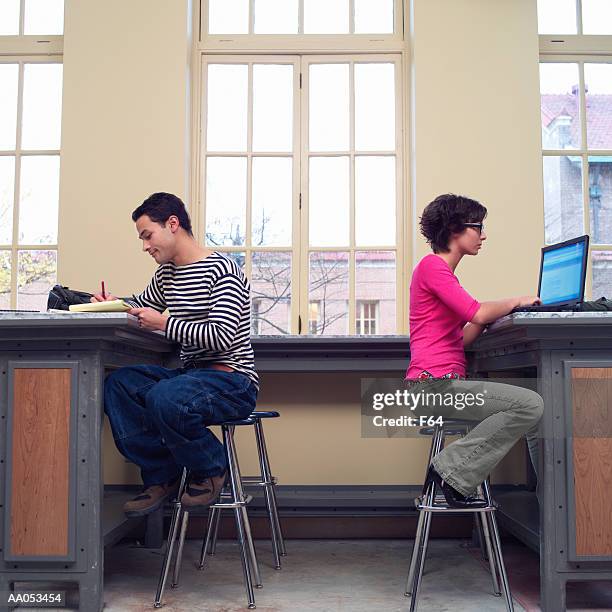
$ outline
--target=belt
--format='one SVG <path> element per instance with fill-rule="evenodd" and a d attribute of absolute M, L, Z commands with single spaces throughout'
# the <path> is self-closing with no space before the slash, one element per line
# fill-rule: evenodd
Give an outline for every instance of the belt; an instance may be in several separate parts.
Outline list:
<path fill-rule="evenodd" d="M 203 368 L 210 369 L 227 372 L 234 372 L 235 370 L 229 366 L 222 364 L 206 362 L 207 361 L 192 361 L 184 366 L 187 369 Z"/>

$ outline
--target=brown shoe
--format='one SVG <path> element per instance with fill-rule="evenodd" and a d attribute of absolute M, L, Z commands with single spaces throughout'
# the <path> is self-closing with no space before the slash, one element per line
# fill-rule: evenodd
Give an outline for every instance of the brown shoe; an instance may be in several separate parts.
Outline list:
<path fill-rule="evenodd" d="M 123 508 L 127 517 L 141 517 L 153 512 L 158 509 L 170 498 L 174 497 L 178 491 L 179 484 L 179 480 L 170 483 L 158 485 L 152 485 L 144 490 L 131 500 L 125 503 Z"/>
<path fill-rule="evenodd" d="M 225 483 L 227 471 L 220 475 L 192 481 L 187 485 L 185 492 L 180 499 L 183 506 L 191 507 L 196 506 L 206 506 L 215 503 L 221 492 Z"/>

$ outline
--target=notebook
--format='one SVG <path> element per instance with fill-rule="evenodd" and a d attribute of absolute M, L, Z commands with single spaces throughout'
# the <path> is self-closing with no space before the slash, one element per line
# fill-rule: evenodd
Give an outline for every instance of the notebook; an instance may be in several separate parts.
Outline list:
<path fill-rule="evenodd" d="M 68 306 L 70 312 L 86 313 L 115 312 L 126 312 L 133 307 L 120 299 L 106 301 L 87 303 Z"/>

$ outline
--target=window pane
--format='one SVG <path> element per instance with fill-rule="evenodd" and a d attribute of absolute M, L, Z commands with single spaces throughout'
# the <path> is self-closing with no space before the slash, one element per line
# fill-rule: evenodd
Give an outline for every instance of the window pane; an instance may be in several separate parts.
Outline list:
<path fill-rule="evenodd" d="M 357 251 L 356 255 L 356 302 L 363 302 L 363 317 L 376 320 L 376 325 L 370 327 L 370 333 L 383 334 L 393 334 L 397 333 L 396 324 L 396 257 L 394 251 Z M 366 329 L 361 333 L 366 333 Z"/>
<path fill-rule="evenodd" d="M 395 150 L 395 73 L 394 64 L 368 63 L 370 64 L 355 64 L 355 146 L 356 150 L 377 151 Z"/>
<path fill-rule="evenodd" d="M 23 110 L 22 148 L 28 150 L 56 150 L 60 149 L 61 131 L 62 89 L 62 80 L 63 66 L 59 64 L 26 64 L 24 75 Z"/>
<path fill-rule="evenodd" d="M 208 30 L 210 34 L 247 34 L 249 31 L 249 0 L 209 0 L 209 21 Z"/>
<path fill-rule="evenodd" d="M 25 6 L 24 33 L 27 35 L 44 34 L 51 35 L 62 35 L 64 27 L 64 0 L 25 0 Z"/>
<path fill-rule="evenodd" d="M 349 270 L 349 263 L 348 252 L 312 252 L 309 259 L 309 302 L 318 302 L 318 321 L 311 326 L 317 332 L 309 332 L 323 335 L 346 335 L 348 331 Z"/>
<path fill-rule="evenodd" d="M 607 297 L 609 300 L 612 293 L 612 251 L 592 251 L 592 268 L 593 272 L 592 295 L 593 301 L 602 297 Z"/>
<path fill-rule="evenodd" d="M 254 331 L 258 334 L 270 334 L 274 335 L 290 333 L 291 287 L 291 253 L 275 252 L 254 252 L 252 262 L 251 285 L 251 293 L 254 305 L 252 317 Z"/>
<path fill-rule="evenodd" d="M 395 245 L 396 239 L 396 193 L 395 156 L 375 157 L 356 156 L 355 161 L 355 220 L 356 244 L 360 246 L 389 245 Z"/>
<path fill-rule="evenodd" d="M 538 30 L 540 34 L 577 34 L 576 17 L 576 4 L 575 0 L 537 0 L 538 24 Z"/>
<path fill-rule="evenodd" d="M 20 0 L 2 0 L 0 3 L 0 35 L 19 35 L 20 4 Z"/>
<path fill-rule="evenodd" d="M 32 251 L 18 251 L 18 279 L 17 308 L 45 310 L 49 291 L 56 282 L 57 272 L 57 251 L 30 250 Z"/>
<path fill-rule="evenodd" d="M 348 0 L 304 0 L 304 33 L 309 34 L 344 34 L 349 33 L 349 4 Z"/>
<path fill-rule="evenodd" d="M 347 151 L 349 146 L 349 64 L 318 64 L 310 66 L 309 77 L 309 151 Z"/>
<path fill-rule="evenodd" d="M 206 244 L 211 246 L 224 245 L 245 245 L 246 209 L 246 158 L 242 157 L 236 158 L 208 157 L 206 161 Z"/>
<path fill-rule="evenodd" d="M 587 122 L 587 135 L 588 147 L 594 149 L 612 149 L 612 64 L 585 64 L 585 75 Z"/>
<path fill-rule="evenodd" d="M 254 246 L 290 246 L 292 241 L 292 162 L 292 158 L 256 157 L 253 160 L 252 175 L 252 240 Z"/>
<path fill-rule="evenodd" d="M 225 251 L 226 252 L 220 251 L 226 256 L 236 262 L 244 273 L 245 269 L 245 257 L 246 255 L 244 251 L 240 252 L 234 251 L 229 251 L 231 252 Z"/>
<path fill-rule="evenodd" d="M 594 244 L 612 244 L 612 156 L 590 156 L 589 161 L 589 203 L 591 223 L 591 239 Z M 608 290 L 612 297 L 612 285 Z"/>
<path fill-rule="evenodd" d="M 577 64 L 565 63 L 541 63 L 540 69 L 541 110 L 542 126 L 542 145 L 544 149 L 554 149 L 579 148 L 581 140 L 580 132 L 579 97 L 579 81 Z"/>
<path fill-rule="evenodd" d="M 350 219 L 349 214 L 350 199 L 349 182 L 349 157 L 311 157 L 309 164 L 309 242 L 311 246 L 343 246 L 349 244 Z"/>
<path fill-rule="evenodd" d="M 208 96 L 207 119 L 207 147 L 209 151 L 246 151 L 247 143 L 247 107 L 248 69 L 247 65 L 211 64 L 208 68 Z"/>
<path fill-rule="evenodd" d="M 0 156 L 0 244 L 5 245 L 12 243 L 13 221 L 14 187 L 15 158 L 8 156 Z"/>
<path fill-rule="evenodd" d="M 21 158 L 21 169 L 19 215 L 19 243 L 31 245 L 46 244 L 57 244 L 59 189 L 59 170 L 60 160 L 59 156 L 26 156 Z"/>
<path fill-rule="evenodd" d="M 612 34 L 612 3 L 608 0 L 582 0 L 583 30 L 583 34 L 591 34 L 608 35 Z"/>
<path fill-rule="evenodd" d="M 269 65 L 255 64 L 253 68 L 253 150 L 269 152 L 292 152 L 293 114 L 293 65 Z"/>
<path fill-rule="evenodd" d="M 577 156 L 544 156 L 543 161 L 545 233 L 545 244 L 551 244 L 575 237 L 584 233 L 581 158 Z"/>
<path fill-rule="evenodd" d="M 298 30 L 298 0 L 255 0 L 254 9 L 254 33 L 259 34 L 297 34 Z"/>
<path fill-rule="evenodd" d="M 11 273 L 11 251 L 0 251 L 0 308 L 6 309 L 10 308 Z"/>
<path fill-rule="evenodd" d="M 394 4 L 393 0 L 355 0 L 354 6 L 355 16 L 355 33 L 393 33 L 394 29 L 394 17 L 393 12 L 394 8 Z"/>
<path fill-rule="evenodd" d="M 18 64 L 0 64 L 0 98 L 0 150 L 15 150 L 16 140 L 17 104 L 18 82 Z"/>

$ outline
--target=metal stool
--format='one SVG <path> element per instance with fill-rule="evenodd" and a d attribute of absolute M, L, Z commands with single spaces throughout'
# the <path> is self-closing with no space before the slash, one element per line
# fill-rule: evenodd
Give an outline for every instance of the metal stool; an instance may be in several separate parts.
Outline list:
<path fill-rule="evenodd" d="M 263 487 L 267 512 L 269 517 L 272 540 L 273 555 L 276 569 L 281 569 L 280 556 L 286 556 L 286 551 L 282 531 L 279 519 L 275 489 L 276 479 L 272 474 L 264 434 L 262 419 L 271 418 L 277 418 L 281 415 L 276 411 L 254 411 L 249 418 L 253 419 L 261 474 L 257 477 L 250 477 L 246 476 L 242 478 L 243 485 L 258 485 Z M 221 515 L 225 505 L 219 504 L 210 507 L 208 521 L 212 534 L 203 544 L 199 567 L 203 568 L 206 554 L 213 556 L 215 551 Z"/>
<path fill-rule="evenodd" d="M 226 498 L 211 506 L 215 507 L 232 508 L 235 514 L 241 558 L 249 609 L 255 609 L 255 604 L 253 585 L 253 577 L 257 588 L 262 587 L 260 574 L 250 528 L 246 505 L 251 500 L 251 496 L 244 496 L 234 437 L 235 426 L 255 425 L 255 420 L 249 417 L 245 419 L 228 421 L 221 423 L 224 445 L 228 463 L 229 481 L 226 494 L 221 496 Z M 184 467 L 179 488 L 174 506 L 168 538 L 168 542 L 154 604 L 156 608 L 161 607 L 163 595 L 172 557 L 173 550 L 177 535 L 179 522 L 181 522 L 181 528 L 178 547 L 174 567 L 172 587 L 177 587 L 182 557 L 183 548 L 188 522 L 189 512 L 183 509 L 180 500 L 185 488 L 188 476 L 188 470 Z M 210 538 L 211 526 L 209 521 L 206 540 Z"/>
<path fill-rule="evenodd" d="M 428 543 L 432 513 L 472 513 L 480 521 L 484 542 L 486 547 L 495 595 L 501 596 L 498 578 L 499 574 L 508 612 L 514 612 L 513 603 L 502 554 L 499 533 L 495 516 L 496 507 L 491 496 L 488 482 L 486 479 L 478 488 L 478 492 L 486 502 L 486 507 L 470 509 L 461 509 L 449 507 L 442 495 L 436 495 L 436 485 L 432 481 L 422 497 L 415 499 L 415 505 L 419 511 L 419 516 L 407 582 L 405 596 L 411 596 L 410 612 L 414 612 L 417 608 L 419 595 Z M 470 422 L 446 419 L 444 424 L 421 430 L 423 435 L 433 435 L 429 455 L 428 468 L 433 458 L 444 448 L 445 435 L 463 435 L 472 427 Z"/>

